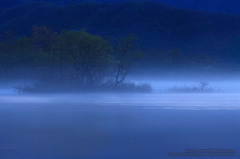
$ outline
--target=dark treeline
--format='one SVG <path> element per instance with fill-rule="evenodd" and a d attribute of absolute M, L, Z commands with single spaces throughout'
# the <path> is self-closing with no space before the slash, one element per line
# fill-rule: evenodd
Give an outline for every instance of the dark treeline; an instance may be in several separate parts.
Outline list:
<path fill-rule="evenodd" d="M 93 90 L 136 91 L 151 91 L 150 85 L 144 84 L 137 84 L 126 82 L 126 78 L 134 64 L 134 73 L 140 73 L 157 72 L 160 76 L 162 71 L 194 70 L 198 69 L 202 70 L 213 71 L 226 69 L 229 70 L 228 61 L 233 61 L 226 58 L 223 61 L 217 56 L 204 53 L 196 53 L 188 54 L 178 47 L 164 50 L 158 49 L 153 50 L 144 48 L 142 52 L 137 39 L 134 35 L 129 35 L 116 40 L 113 40 L 89 33 L 84 30 L 76 31 L 71 30 L 55 31 L 45 26 L 37 26 L 33 27 L 31 35 L 27 36 L 15 36 L 14 32 L 10 31 L 1 34 L 0 39 L 0 79 L 12 79 L 16 80 L 23 79 L 30 81 L 31 85 L 18 87 L 16 88 L 20 91 L 31 92 L 49 92 L 82 91 Z M 237 53 L 234 57 L 236 60 L 240 58 Z"/>
<path fill-rule="evenodd" d="M 99 36 L 90 34 L 84 30 L 76 31 L 71 31 L 67 30 L 60 33 L 55 32 L 47 27 L 44 26 L 40 27 L 34 27 L 32 36 L 14 37 L 11 32 L 7 32 L 2 36 L 0 46 L 0 65 L 2 75 L 8 71 L 13 73 L 23 74 L 26 78 L 35 80 L 34 85 L 29 87 L 19 88 L 19 91 L 64 91 L 71 90 L 79 91 L 92 88 L 97 89 L 107 89 L 126 90 L 130 89 L 135 91 L 140 90 L 149 91 L 150 87 L 145 84 L 139 85 L 124 82 L 133 63 L 143 55 L 139 48 L 136 47 L 137 38 L 132 35 L 127 36 L 120 39 L 116 46 L 112 46 L 110 43 Z"/>

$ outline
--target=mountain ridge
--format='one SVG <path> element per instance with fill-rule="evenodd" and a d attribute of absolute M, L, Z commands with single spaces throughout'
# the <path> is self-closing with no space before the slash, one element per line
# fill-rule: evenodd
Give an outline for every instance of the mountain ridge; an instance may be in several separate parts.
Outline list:
<path fill-rule="evenodd" d="M 84 28 L 91 33 L 100 35 L 114 42 L 114 39 L 118 39 L 122 36 L 129 34 L 133 34 L 138 37 L 139 43 L 144 50 L 168 50 L 174 48 L 179 48 L 186 54 L 204 54 L 225 56 L 225 55 L 238 52 L 238 44 L 240 41 L 240 16 L 220 13 L 212 13 L 200 11 L 196 11 L 173 7 L 157 2 L 120 2 L 122 3 L 106 4 L 86 4 L 62 6 L 49 3 L 34 3 L 22 5 L 13 8 L 7 9 L 0 14 L 0 33 L 11 29 L 18 35 L 30 35 L 32 31 L 32 27 L 45 25 L 59 32 L 66 29 L 71 30 L 79 30 Z"/>

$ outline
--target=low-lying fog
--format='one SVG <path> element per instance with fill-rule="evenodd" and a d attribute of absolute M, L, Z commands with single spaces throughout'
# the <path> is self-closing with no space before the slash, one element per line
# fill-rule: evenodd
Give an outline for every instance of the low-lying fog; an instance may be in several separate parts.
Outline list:
<path fill-rule="evenodd" d="M 150 75 L 146 74 L 147 75 L 138 75 L 132 76 L 129 78 L 133 81 L 150 83 L 149 84 L 153 87 L 154 92 L 168 92 L 169 89 L 176 87 L 180 88 L 183 87 L 187 87 L 200 86 L 198 85 L 202 82 L 208 83 L 207 88 L 210 88 L 216 93 L 222 92 L 227 93 L 240 93 L 240 72 L 234 72 L 228 73 L 224 72 L 220 73 L 215 71 L 211 72 L 191 72 L 193 71 L 185 72 L 186 71 L 180 72 L 181 71 L 177 72 L 170 72 L 156 73 L 156 72 Z"/>
<path fill-rule="evenodd" d="M 19 96 L 13 95 L 4 96 L 4 95 L 0 97 L 0 104 L 18 104 L 16 103 L 23 104 L 67 104 L 65 105 L 72 104 L 86 105 L 87 104 L 105 106 L 135 106 L 140 107 L 144 109 L 165 109 L 188 110 L 240 110 L 240 94 L 226 93 L 228 94 L 77 94 L 79 95 L 74 94 L 62 95 L 64 94 L 58 95 L 23 95 Z"/>
<path fill-rule="evenodd" d="M 173 157 L 168 153 L 180 153 L 184 159 L 184 153 L 186 149 L 201 149 L 212 150 L 229 149 L 235 153 L 227 154 L 222 154 L 216 153 L 215 156 L 200 156 L 201 158 L 206 159 L 219 157 L 219 155 L 231 155 L 231 158 L 239 158 L 240 122 L 240 85 L 237 78 L 219 80 L 215 78 L 202 79 L 198 78 L 190 78 L 186 79 L 182 78 L 152 78 L 150 79 L 138 76 L 132 76 L 129 81 L 142 82 L 148 82 L 153 88 L 153 92 L 142 94 L 124 93 L 120 94 L 114 93 L 58 94 L 20 94 L 11 87 L 27 83 L 25 82 L 1 82 L 0 91 L 0 158 L 25 159 L 23 158 L 43 159 L 54 159 L 52 158 L 64 159 L 68 158 L 75 159 L 101 159 L 105 158 L 124 159 L 158 159 L 162 158 L 169 159 Z M 199 81 L 206 81 L 209 83 L 208 87 L 216 91 L 208 92 L 187 93 L 175 92 L 169 92 L 169 88 L 191 88 L 193 84 L 199 89 Z"/>
<path fill-rule="evenodd" d="M 157 76 L 130 76 L 128 81 L 138 83 L 149 83 L 152 87 L 152 92 L 143 94 L 141 93 L 98 93 L 76 94 L 19 94 L 14 87 L 16 86 L 30 84 L 26 81 L 22 82 L 10 82 L 2 81 L 0 85 L 0 103 L 75 103 L 84 104 L 88 103 L 93 104 L 107 105 L 138 106 L 146 106 L 147 108 L 170 109 L 189 109 L 194 110 L 205 109 L 210 110 L 223 109 L 240 110 L 240 78 L 237 74 L 231 75 L 208 75 L 200 75 L 185 77 L 188 75 L 176 76 L 178 77 L 169 75 L 161 77 Z M 206 85 L 204 89 L 209 91 L 192 92 L 193 89 L 200 89 L 202 81 L 206 83 Z"/>

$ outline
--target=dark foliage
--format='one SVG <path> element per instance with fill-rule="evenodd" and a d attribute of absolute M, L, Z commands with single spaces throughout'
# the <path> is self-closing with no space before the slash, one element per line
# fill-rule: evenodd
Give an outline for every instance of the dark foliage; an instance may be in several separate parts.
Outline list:
<path fill-rule="evenodd" d="M 34 80 L 33 85 L 24 87 L 15 87 L 20 92 L 70 92 L 68 91 L 77 92 L 96 91 L 100 90 L 111 91 L 129 91 L 133 92 L 140 91 L 149 91 L 151 87 L 146 87 L 146 85 L 139 85 L 127 83 L 124 82 L 126 77 L 129 73 L 129 70 L 135 60 L 143 54 L 140 51 L 135 49 L 133 41 L 134 37 L 130 36 L 122 38 L 117 46 L 112 47 L 109 42 L 99 36 L 90 34 L 84 30 L 76 31 L 72 31 L 66 30 L 59 33 L 53 31 L 49 28 L 45 26 L 37 26 L 33 28 L 33 35 L 28 37 L 25 36 L 17 38 L 8 32 L 4 34 L 3 39 L 0 44 L 0 70 L 10 70 L 13 74 L 17 69 L 25 78 Z M 24 75 L 23 71 L 30 71 Z M 114 79 L 112 83 L 106 82 L 111 80 Z M 34 71 L 34 75 L 30 73 Z"/>

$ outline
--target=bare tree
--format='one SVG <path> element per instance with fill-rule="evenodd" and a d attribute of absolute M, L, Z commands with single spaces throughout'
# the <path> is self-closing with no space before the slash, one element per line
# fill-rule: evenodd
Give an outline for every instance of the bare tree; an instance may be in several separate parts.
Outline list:
<path fill-rule="evenodd" d="M 134 62 L 142 56 L 143 56 L 143 53 L 139 50 L 137 49 L 136 44 L 137 38 L 131 35 L 130 35 L 126 37 L 123 37 L 119 43 L 115 52 L 116 62 L 115 77 L 115 84 L 118 85 L 124 82 L 125 79 L 128 74 L 131 67 Z"/>
<path fill-rule="evenodd" d="M 205 81 L 201 81 L 200 83 L 200 87 L 201 91 L 204 91 L 208 85 L 209 83 Z"/>

